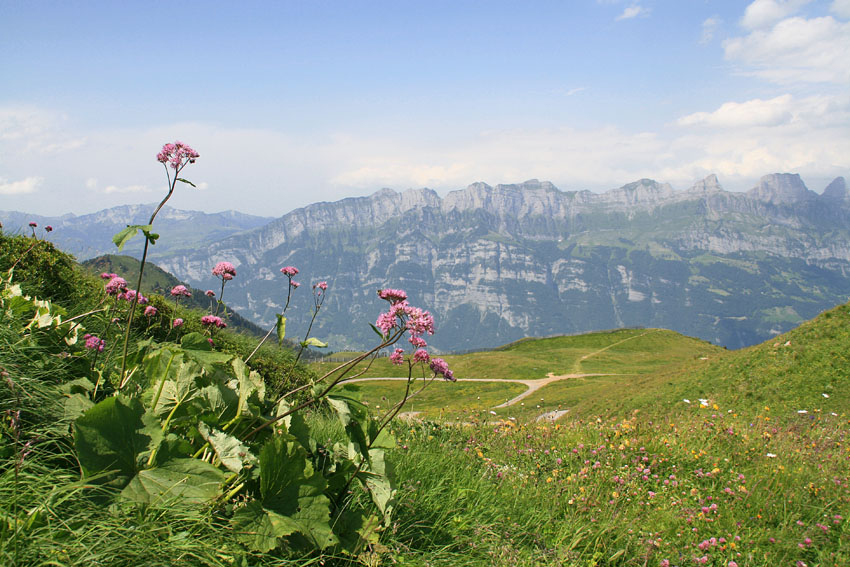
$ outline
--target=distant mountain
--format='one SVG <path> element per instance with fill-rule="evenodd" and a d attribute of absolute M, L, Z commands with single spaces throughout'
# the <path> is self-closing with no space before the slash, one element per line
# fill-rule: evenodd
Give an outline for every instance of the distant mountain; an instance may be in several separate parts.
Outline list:
<path fill-rule="evenodd" d="M 117 253 L 117 249 L 112 242 L 112 236 L 130 224 L 146 224 L 157 204 L 119 206 L 86 215 L 67 214 L 60 217 L 49 217 L 14 211 L 0 211 L 0 220 L 7 232 L 30 233 L 29 222 L 36 222 L 39 226 L 38 233 L 42 235 L 42 228 L 50 224 L 55 230 L 47 237 L 64 251 L 72 254 L 79 260 L 85 260 L 99 255 Z M 262 226 L 273 219 L 249 215 L 234 211 L 226 211 L 212 214 L 195 211 L 178 210 L 165 206 L 155 220 L 156 232 L 162 236 L 150 250 L 149 258 L 153 260 L 168 256 L 178 250 L 189 251 L 241 232 Z M 137 237 L 124 248 L 121 253 L 140 257 L 143 243 L 142 237 Z"/>
<path fill-rule="evenodd" d="M 312 333 L 339 350 L 370 345 L 375 337 L 368 326 L 385 306 L 374 293 L 381 287 L 404 288 L 414 304 L 433 311 L 439 328 L 431 343 L 444 351 L 496 346 L 526 336 L 542 336 L 630 326 L 663 327 L 733 348 L 758 343 L 847 300 L 850 295 L 850 202 L 844 178 L 837 178 L 820 194 L 810 191 L 796 174 L 771 174 L 746 193 L 726 192 L 713 174 L 683 192 L 646 178 L 602 194 L 585 191 L 562 192 L 550 183 L 531 180 L 520 184 L 491 186 L 480 182 L 442 197 L 427 188 L 398 193 L 386 188 L 369 196 L 307 206 L 249 230 L 218 239 L 206 238 L 166 244 L 156 263 L 202 290 L 216 284 L 209 270 L 218 260 L 236 264 L 239 275 L 228 285 L 227 300 L 241 314 L 265 326 L 271 324 L 286 298 L 285 278 L 279 273 L 280 266 L 295 265 L 302 283 L 287 314 L 289 337 L 304 332 L 309 318 L 309 283 L 327 279 L 330 293 Z M 195 224 L 187 218 L 185 232 L 193 233 Z"/>
<path fill-rule="evenodd" d="M 238 265 L 239 275 L 229 293 L 235 309 L 266 324 L 281 307 L 285 291 L 278 268 L 290 264 L 301 268 L 305 282 L 327 280 L 332 290 L 315 330 L 335 348 L 362 347 L 372 340 L 368 325 L 383 308 L 374 291 L 382 287 L 404 287 L 414 303 L 433 310 L 440 328 L 432 343 L 440 349 L 451 350 L 495 346 L 518 338 L 629 326 L 665 327 L 733 348 L 757 343 L 789 329 L 850 297 L 850 204 L 843 178 L 836 179 L 821 196 L 807 189 L 797 174 L 772 174 L 747 193 L 725 192 L 714 174 L 682 192 L 646 178 L 602 194 L 560 191 L 550 183 L 535 180 L 513 185 L 474 184 L 440 198 L 433 190 L 419 189 L 398 193 L 384 188 L 371 196 L 311 205 L 292 212 L 264 226 L 164 260 L 163 267 L 202 287 L 211 284 L 210 266 L 224 259 Z M 306 324 L 307 308 L 289 316 L 292 327 Z"/>

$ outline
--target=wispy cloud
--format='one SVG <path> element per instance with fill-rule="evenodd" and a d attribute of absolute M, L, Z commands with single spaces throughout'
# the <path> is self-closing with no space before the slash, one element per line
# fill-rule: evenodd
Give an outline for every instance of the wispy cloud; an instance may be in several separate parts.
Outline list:
<path fill-rule="evenodd" d="M 741 25 L 752 30 L 767 28 L 772 26 L 781 20 L 795 13 L 802 7 L 812 1 L 810 0 L 754 0 L 746 9 L 741 21 Z"/>
<path fill-rule="evenodd" d="M 0 195 L 17 195 L 33 193 L 37 191 L 39 187 L 43 182 L 43 178 L 39 177 L 29 177 L 19 181 L 10 181 L 0 178 Z"/>
<path fill-rule="evenodd" d="M 702 26 L 702 32 L 700 42 L 702 44 L 710 43 L 715 36 L 717 29 L 723 21 L 716 16 L 712 16 L 703 21 Z"/>
<path fill-rule="evenodd" d="M 641 6 L 637 3 L 634 3 L 629 6 L 625 8 L 623 12 L 615 19 L 618 21 L 632 19 L 641 15 L 648 15 L 649 10 Z"/>

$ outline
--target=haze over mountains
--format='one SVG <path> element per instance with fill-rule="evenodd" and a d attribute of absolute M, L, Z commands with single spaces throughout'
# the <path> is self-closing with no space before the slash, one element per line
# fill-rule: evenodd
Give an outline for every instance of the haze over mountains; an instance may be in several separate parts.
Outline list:
<path fill-rule="evenodd" d="M 844 178 L 837 178 L 820 194 L 810 191 L 796 174 L 771 174 L 746 193 L 726 192 L 713 174 L 683 192 L 647 178 L 601 194 L 584 191 L 563 192 L 544 180 L 492 187 L 480 182 L 442 197 L 427 188 L 400 192 L 384 189 L 368 196 L 310 205 L 273 220 L 228 212 L 215 215 L 166 209 L 156 220 L 155 230 L 163 236 L 148 256 L 163 268 L 198 288 L 212 287 L 211 266 L 224 259 L 237 265 L 238 277 L 228 284 L 226 301 L 247 318 L 269 326 L 285 300 L 285 280 L 278 271 L 284 265 L 297 265 L 302 283 L 289 314 L 288 328 L 300 333 L 310 315 L 306 289 L 313 281 L 328 280 L 330 292 L 313 332 L 335 350 L 367 346 L 374 336 L 368 325 L 384 307 L 374 292 L 381 287 L 403 287 L 413 303 L 434 312 L 439 330 L 430 343 L 443 351 L 496 346 L 519 338 L 630 326 L 664 327 L 733 348 L 754 344 L 786 330 L 850 297 L 850 199 Z M 128 223 L 147 222 L 150 207 L 114 208 L 91 215 L 55 219 L 51 240 L 81 259 L 114 250 L 110 237 Z M 28 215 L 0 212 L 4 224 L 52 221 Z"/>

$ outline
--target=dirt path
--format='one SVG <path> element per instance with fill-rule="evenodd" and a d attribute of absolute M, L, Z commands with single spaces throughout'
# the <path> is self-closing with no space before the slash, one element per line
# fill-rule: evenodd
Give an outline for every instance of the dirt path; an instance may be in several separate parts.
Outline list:
<path fill-rule="evenodd" d="M 556 376 L 550 372 L 545 378 L 528 380 L 516 379 L 481 379 L 469 378 L 456 380 L 459 382 L 504 382 L 524 384 L 528 389 L 519 395 L 505 402 L 494 407 L 493 409 L 507 407 L 515 404 L 526 398 L 543 387 L 553 382 L 570 379 L 589 377 L 611 375 L 609 374 L 586 374 L 576 373 Z M 369 381 L 407 381 L 407 378 L 397 377 L 376 377 L 374 378 L 358 378 L 350 380 L 344 380 L 340 384 Z"/>
<path fill-rule="evenodd" d="M 642 337 L 648 334 L 658 332 L 660 329 L 652 329 L 631 337 L 626 338 L 606 346 L 596 351 L 584 355 L 575 362 L 573 366 L 573 371 L 576 372 L 580 369 L 582 361 L 597 355 L 611 348 L 628 341 Z"/>

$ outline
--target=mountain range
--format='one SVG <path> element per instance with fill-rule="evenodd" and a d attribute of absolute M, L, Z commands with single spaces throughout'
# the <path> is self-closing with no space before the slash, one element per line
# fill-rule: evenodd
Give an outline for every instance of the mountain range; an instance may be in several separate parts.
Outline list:
<path fill-rule="evenodd" d="M 542 336 L 631 326 L 664 327 L 732 348 L 758 343 L 846 300 L 850 294 L 850 199 L 844 178 L 836 178 L 820 195 L 808 189 L 797 174 L 778 173 L 764 176 L 756 187 L 743 193 L 725 191 L 713 174 L 686 190 L 676 191 L 670 185 L 644 179 L 607 192 L 561 191 L 545 180 L 492 186 L 479 182 L 441 197 L 430 189 L 381 190 L 369 196 L 309 205 L 272 220 L 230 212 L 214 215 L 165 209 L 154 226 L 162 236 L 149 258 L 186 282 L 203 289 L 214 285 L 210 267 L 223 259 L 237 265 L 238 277 L 228 284 L 225 300 L 244 316 L 263 325 L 270 325 L 286 300 L 286 280 L 278 271 L 284 264 L 299 267 L 304 284 L 325 280 L 330 285 L 327 299 L 312 331 L 334 349 L 363 348 L 375 338 L 369 326 L 384 307 L 375 292 L 382 287 L 405 288 L 412 303 L 433 311 L 439 329 L 431 344 L 445 352 L 490 347 L 528 336 Z M 99 231 L 86 228 L 81 217 L 65 218 L 50 239 L 81 258 L 113 251 L 110 236 L 152 208 L 121 207 L 89 215 Z M 296 333 L 304 331 L 310 316 L 305 285 L 295 293 L 287 327 Z M 71 247 L 61 240 L 65 230 L 76 239 Z M 11 213 L 0 213 L 0 218 L 8 228 Z"/>

